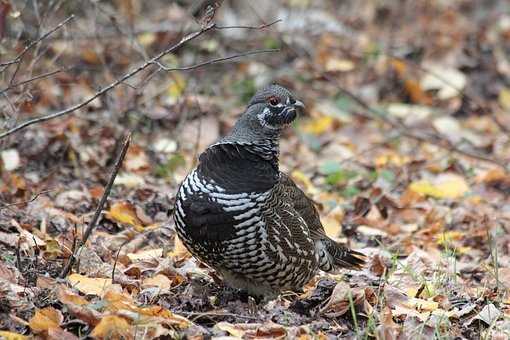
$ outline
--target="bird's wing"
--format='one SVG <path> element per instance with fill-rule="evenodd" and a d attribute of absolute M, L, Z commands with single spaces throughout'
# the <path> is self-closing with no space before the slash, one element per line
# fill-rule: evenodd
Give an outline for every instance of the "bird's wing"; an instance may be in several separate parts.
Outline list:
<path fill-rule="evenodd" d="M 327 236 L 320 220 L 320 217 L 314 203 L 294 182 L 290 177 L 283 173 L 281 174 L 279 185 L 281 186 L 282 199 L 292 203 L 294 209 L 302 218 L 309 230 L 309 233 L 313 240 L 317 242 L 319 253 L 319 265 L 322 270 L 329 271 L 339 268 L 344 268 L 359 269 L 365 264 L 365 256 L 358 252 L 352 250 L 344 245 L 337 242 Z"/>
<path fill-rule="evenodd" d="M 302 217 L 309 229 L 311 234 L 314 239 L 321 239 L 326 235 L 320 219 L 319 214 L 313 201 L 309 198 L 306 195 L 295 183 L 289 176 L 283 173 L 280 173 L 281 177 L 279 183 L 282 187 L 281 193 L 287 197 L 281 198 L 290 201 L 297 213 Z"/>

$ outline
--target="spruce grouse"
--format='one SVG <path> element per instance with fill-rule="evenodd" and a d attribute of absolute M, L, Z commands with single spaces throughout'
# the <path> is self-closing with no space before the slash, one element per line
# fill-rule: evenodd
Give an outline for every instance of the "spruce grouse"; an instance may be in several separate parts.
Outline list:
<path fill-rule="evenodd" d="M 230 286 L 247 290 L 249 294 L 260 296 L 275 294 L 283 290 L 300 290 L 320 269 L 327 272 L 339 268 L 359 269 L 364 264 L 364 255 L 349 249 L 326 236 L 314 203 L 296 185 L 289 176 L 279 171 L 279 140 L 282 129 L 296 118 L 297 110 L 304 107 L 286 88 L 278 85 L 271 85 L 258 91 L 250 101 L 247 108 L 228 135 L 209 147 L 200 155 L 198 166 L 185 178 L 177 193 L 174 217 L 178 235 L 190 252 L 196 257 L 218 271 Z"/>

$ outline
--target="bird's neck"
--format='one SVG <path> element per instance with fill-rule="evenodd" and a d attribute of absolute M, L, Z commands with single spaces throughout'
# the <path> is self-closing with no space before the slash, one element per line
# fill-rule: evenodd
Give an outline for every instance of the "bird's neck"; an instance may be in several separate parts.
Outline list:
<path fill-rule="evenodd" d="M 260 192 L 269 190 L 276 184 L 279 179 L 278 158 L 278 143 L 239 143 L 224 139 L 219 142 L 211 146 L 200 155 L 199 162 L 197 169 L 199 175 L 209 179 L 220 186 L 231 191 L 246 192 Z"/>

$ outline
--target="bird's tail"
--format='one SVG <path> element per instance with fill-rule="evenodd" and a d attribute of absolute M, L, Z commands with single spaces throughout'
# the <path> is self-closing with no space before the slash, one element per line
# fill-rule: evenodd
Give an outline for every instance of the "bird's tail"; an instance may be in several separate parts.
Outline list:
<path fill-rule="evenodd" d="M 327 238 L 328 239 L 321 239 L 317 244 L 320 256 L 319 265 L 320 269 L 327 272 L 332 271 L 339 268 L 354 269 L 358 270 L 362 268 L 366 262 L 366 256 L 359 252 L 352 250 L 341 244 L 331 239 Z"/>

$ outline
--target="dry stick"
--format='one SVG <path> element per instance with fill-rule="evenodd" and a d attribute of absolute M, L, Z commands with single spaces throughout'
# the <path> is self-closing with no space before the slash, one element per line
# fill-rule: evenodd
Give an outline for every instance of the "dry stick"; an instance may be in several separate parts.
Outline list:
<path fill-rule="evenodd" d="M 198 31 L 189 34 L 183 37 L 180 41 L 161 52 L 146 62 L 127 73 L 123 76 L 100 90 L 85 100 L 77 104 L 66 109 L 26 121 L 15 127 L 1 134 L 0 135 L 0 140 L 16 132 L 34 124 L 60 117 L 73 112 L 85 106 L 98 97 L 104 94 L 125 81 L 156 62 L 167 54 L 172 52 L 188 42 L 196 38 L 206 32 L 214 28 L 214 24 L 211 24 Z"/>
<path fill-rule="evenodd" d="M 217 28 L 213 22 L 198 31 L 189 34 L 184 37 L 177 43 L 168 48 L 146 62 L 126 74 L 119 79 L 113 82 L 97 92 L 82 102 L 63 110 L 46 115 L 41 116 L 24 122 L 17 126 L 7 131 L 0 134 L 0 140 L 29 126 L 63 116 L 71 113 L 85 106 L 98 97 L 106 93 L 112 89 L 151 65 L 156 64 L 165 55 L 172 52 L 186 43 L 211 30 Z M 228 26 L 218 27 L 221 29 L 235 28 L 260 29 L 268 27 L 280 21 L 278 20 L 268 24 L 266 24 L 254 27 L 248 26 Z M 194 68 L 210 64 L 207 62 L 203 62 L 194 67 L 192 66 L 183 68 L 188 70 Z M 221 61 L 221 58 L 218 58 L 215 62 Z M 231 55 L 228 59 L 234 59 Z M 259 51 L 256 53 L 263 53 Z"/>
<path fill-rule="evenodd" d="M 5 62 L 0 62 L 0 66 L 8 66 L 19 62 L 30 49 L 38 43 L 46 38 L 58 30 L 65 25 L 76 16 L 73 14 L 60 23 L 37 39 L 33 41 L 23 49 L 23 51 L 16 57 L 13 60 Z"/>
<path fill-rule="evenodd" d="M 77 257 L 76 254 L 80 253 L 83 247 L 87 241 L 97 224 L 103 208 L 106 202 L 113 185 L 114 181 L 119 170 L 121 166 L 126 154 L 130 143 L 131 137 L 131 133 L 128 133 L 124 140 L 123 146 L 112 171 L 109 179 L 95 213 L 84 234 L 79 248 L 77 252 L 70 256 L 69 260 L 66 265 L 63 269 L 60 274 L 60 278 L 64 278 L 70 271 Z"/>
<path fill-rule="evenodd" d="M 30 83 L 40 79 L 46 78 L 52 76 L 61 72 L 65 71 L 65 69 L 58 69 L 56 70 L 40 74 L 28 79 L 20 81 L 9 86 L 1 90 L 0 89 L 0 94 L 2 94 L 16 87 Z"/>
<path fill-rule="evenodd" d="M 117 252 L 116 251 L 116 255 L 112 270 L 112 278 L 111 276 L 112 284 L 116 283 L 115 282 L 115 273 L 116 267 L 118 260 L 118 259 L 121 249 L 131 240 L 127 239 L 129 240 L 125 240 L 120 246 Z"/>
<path fill-rule="evenodd" d="M 264 49 L 262 50 L 255 50 L 237 54 L 225 57 L 221 57 L 202 62 L 192 65 L 183 67 L 179 67 L 171 68 L 164 65 L 157 61 L 153 62 L 161 69 L 167 72 L 174 71 L 185 71 L 190 70 L 209 65 L 242 57 L 252 55 L 258 54 L 267 53 L 279 52 L 279 49 Z"/>
<path fill-rule="evenodd" d="M 257 26 L 245 26 L 241 25 L 231 26 L 215 26 L 216 29 L 232 29 L 236 28 L 239 29 L 243 29 L 258 30 L 266 28 L 282 21 L 281 19 L 278 19 L 274 21 L 266 24 L 264 24 Z"/>

